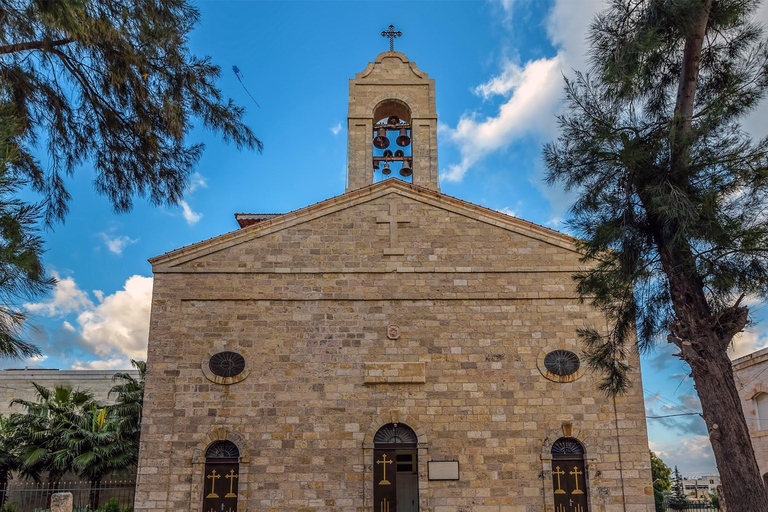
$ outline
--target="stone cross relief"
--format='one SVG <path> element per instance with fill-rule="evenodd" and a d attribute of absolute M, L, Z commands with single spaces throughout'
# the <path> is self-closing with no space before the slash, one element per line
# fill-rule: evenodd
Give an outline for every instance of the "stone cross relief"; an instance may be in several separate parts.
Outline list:
<path fill-rule="evenodd" d="M 390 211 L 389 215 L 379 215 L 376 220 L 377 224 L 389 224 L 390 232 L 390 248 L 383 248 L 383 255 L 401 255 L 405 254 L 404 248 L 398 246 L 398 224 L 404 224 L 411 223 L 410 217 L 404 216 L 398 216 L 397 211 L 397 204 L 393 203 L 390 203 Z"/>

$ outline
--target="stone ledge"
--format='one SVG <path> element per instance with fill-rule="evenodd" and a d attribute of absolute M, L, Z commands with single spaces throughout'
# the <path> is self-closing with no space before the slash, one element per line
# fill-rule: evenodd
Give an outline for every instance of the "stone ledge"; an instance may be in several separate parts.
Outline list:
<path fill-rule="evenodd" d="M 373 362 L 371 363 L 364 363 L 364 384 L 368 385 L 377 384 L 383 384 L 418 383 L 422 384 L 426 382 L 426 362 Z"/>

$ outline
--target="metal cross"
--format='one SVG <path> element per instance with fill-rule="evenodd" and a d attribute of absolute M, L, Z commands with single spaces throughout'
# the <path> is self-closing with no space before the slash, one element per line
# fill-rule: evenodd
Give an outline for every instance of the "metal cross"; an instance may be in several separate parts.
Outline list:
<path fill-rule="evenodd" d="M 389 25 L 387 31 L 382 31 L 381 36 L 389 38 L 389 43 L 390 47 L 389 51 L 394 51 L 394 38 L 403 36 L 401 31 L 395 31 L 394 25 Z"/>

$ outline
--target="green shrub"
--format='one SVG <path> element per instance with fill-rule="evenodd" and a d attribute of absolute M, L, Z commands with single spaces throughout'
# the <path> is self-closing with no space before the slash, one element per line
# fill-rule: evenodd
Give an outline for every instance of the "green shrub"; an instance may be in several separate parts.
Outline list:
<path fill-rule="evenodd" d="M 119 503 L 118 499 L 114 497 L 112 497 L 107 503 L 102 510 L 105 512 L 122 512 Z"/>

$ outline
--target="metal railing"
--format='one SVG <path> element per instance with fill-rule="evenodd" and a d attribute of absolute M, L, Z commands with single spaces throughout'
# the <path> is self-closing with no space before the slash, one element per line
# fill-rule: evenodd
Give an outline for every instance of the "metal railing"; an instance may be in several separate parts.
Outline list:
<path fill-rule="evenodd" d="M 73 496 L 73 512 L 99 511 L 104 512 L 132 512 L 134 503 L 135 485 L 135 480 L 103 480 L 95 485 L 91 482 L 85 481 L 62 481 L 57 483 L 43 482 L 38 483 L 25 481 L 14 480 L 9 483 L 5 493 L 5 506 L 16 512 L 42 512 L 50 510 L 50 498 L 53 493 L 62 492 L 70 492 Z"/>
<path fill-rule="evenodd" d="M 719 508 L 713 506 L 709 503 L 695 502 L 690 502 L 681 510 L 689 512 L 714 512 L 719 511 Z M 677 512 L 678 509 L 673 509 L 665 504 L 665 510 L 668 512 Z"/>

